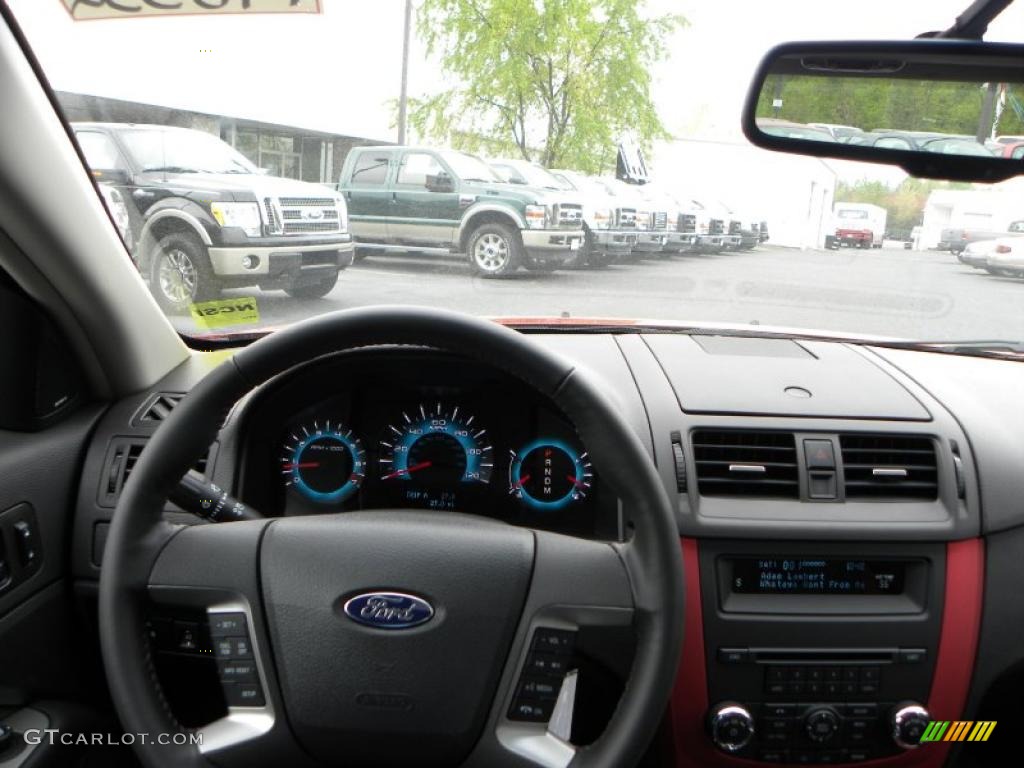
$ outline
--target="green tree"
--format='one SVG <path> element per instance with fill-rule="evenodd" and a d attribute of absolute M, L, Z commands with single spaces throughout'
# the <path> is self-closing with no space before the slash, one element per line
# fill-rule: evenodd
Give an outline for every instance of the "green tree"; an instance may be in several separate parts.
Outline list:
<path fill-rule="evenodd" d="M 665 56 L 667 36 L 687 22 L 680 15 L 646 16 L 642 3 L 635 0 L 425 0 L 418 11 L 418 29 L 431 54 L 438 55 L 446 75 L 457 84 L 430 97 L 410 100 L 410 125 L 419 135 L 448 141 L 465 150 L 513 153 L 550 167 L 569 167 L 596 173 L 614 164 L 616 137 L 627 129 L 643 144 L 667 135 L 650 96 L 651 66 Z"/>

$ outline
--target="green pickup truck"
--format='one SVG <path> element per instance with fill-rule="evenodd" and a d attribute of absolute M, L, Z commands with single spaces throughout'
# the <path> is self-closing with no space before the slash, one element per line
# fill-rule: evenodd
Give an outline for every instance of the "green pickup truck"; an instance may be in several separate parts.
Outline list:
<path fill-rule="evenodd" d="M 584 237 L 582 204 L 569 193 L 504 183 L 486 163 L 473 155 L 453 150 L 394 146 L 354 147 L 347 156 L 338 186 L 348 205 L 351 231 L 356 240 L 358 257 L 374 251 L 438 252 L 467 254 L 475 273 L 484 277 L 500 277 L 516 271 L 520 266 L 537 271 L 550 271 L 573 259 L 582 245 Z"/>

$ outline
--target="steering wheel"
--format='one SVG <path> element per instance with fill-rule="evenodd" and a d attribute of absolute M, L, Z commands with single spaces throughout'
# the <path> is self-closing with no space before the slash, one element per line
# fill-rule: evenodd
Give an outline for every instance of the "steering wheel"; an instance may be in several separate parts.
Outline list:
<path fill-rule="evenodd" d="M 121 496 L 109 531 L 100 581 L 99 616 L 103 658 L 113 700 L 126 733 L 148 734 L 134 742 L 146 766 L 362 765 L 587 767 L 632 765 L 641 757 L 662 716 L 677 669 L 683 629 L 683 584 L 678 534 L 668 497 L 644 446 L 590 375 L 521 334 L 494 323 L 446 311 L 395 307 L 340 311 L 304 321 L 253 343 L 211 372 L 183 400 L 149 442 Z M 389 510 L 180 526 L 161 516 L 170 491 L 214 439 L 228 412 L 244 394 L 294 367 L 326 355 L 378 345 L 414 345 L 452 352 L 504 370 L 548 397 L 572 420 L 603 481 L 618 494 L 630 535 L 624 543 L 590 541 L 456 513 Z M 531 698 L 537 669 L 559 673 L 540 679 L 558 684 L 576 629 L 594 626 L 633 627 L 635 657 L 616 710 L 601 737 L 586 747 L 573 746 L 542 720 L 568 702 Z M 147 611 L 156 602 L 206 610 L 222 679 L 231 678 L 227 715 L 197 730 L 185 730 L 175 719 L 157 683 L 145 625 Z"/>

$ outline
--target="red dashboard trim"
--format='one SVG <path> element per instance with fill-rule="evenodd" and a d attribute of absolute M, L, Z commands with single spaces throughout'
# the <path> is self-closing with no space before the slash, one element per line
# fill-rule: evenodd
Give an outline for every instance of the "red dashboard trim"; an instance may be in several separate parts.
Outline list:
<path fill-rule="evenodd" d="M 982 539 L 970 539 L 947 544 L 946 581 L 938 651 L 932 687 L 927 707 L 935 719 L 958 720 L 965 708 L 976 653 L 981 616 L 984 580 L 984 545 Z M 685 584 L 685 621 L 682 657 L 670 703 L 669 718 L 672 730 L 678 768 L 753 768 L 767 765 L 756 761 L 727 756 L 713 747 L 706 734 L 704 723 L 709 704 L 708 700 L 698 552 L 698 540 L 690 538 L 681 538 Z M 941 768 L 952 745 L 941 741 L 898 756 L 853 764 L 864 768 Z"/>

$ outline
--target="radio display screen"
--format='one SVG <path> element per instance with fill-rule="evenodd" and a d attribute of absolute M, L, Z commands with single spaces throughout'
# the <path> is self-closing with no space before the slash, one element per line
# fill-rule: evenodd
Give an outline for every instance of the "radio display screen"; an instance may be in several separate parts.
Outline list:
<path fill-rule="evenodd" d="M 747 557 L 732 559 L 731 588 L 734 593 L 751 594 L 894 595 L 903 593 L 906 573 L 906 562 L 887 560 L 870 560 L 853 558 L 775 557 Z"/>

